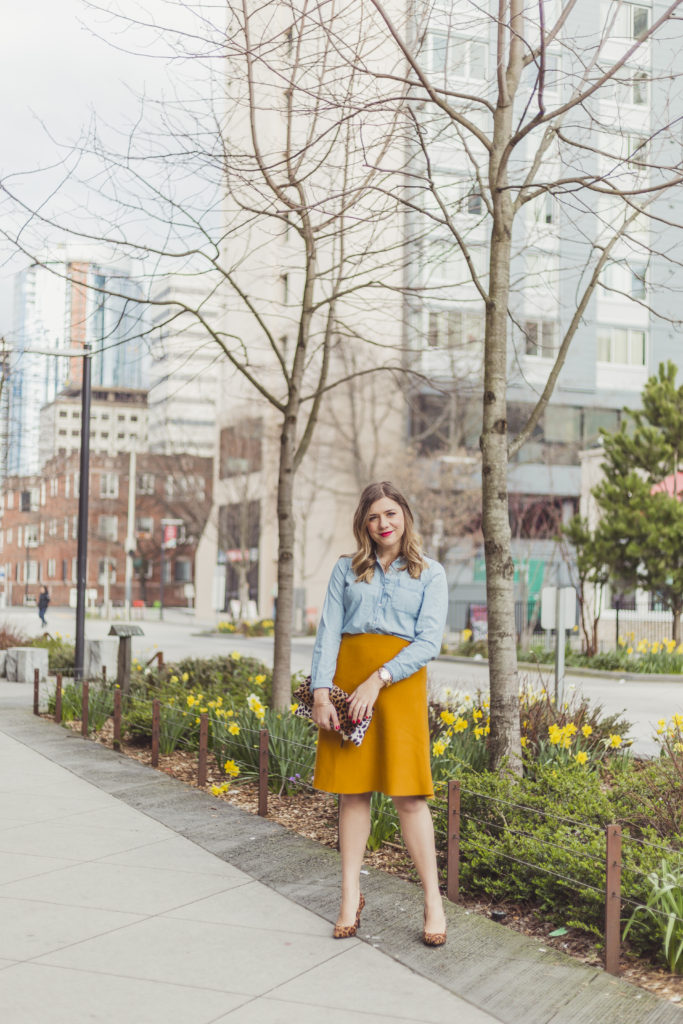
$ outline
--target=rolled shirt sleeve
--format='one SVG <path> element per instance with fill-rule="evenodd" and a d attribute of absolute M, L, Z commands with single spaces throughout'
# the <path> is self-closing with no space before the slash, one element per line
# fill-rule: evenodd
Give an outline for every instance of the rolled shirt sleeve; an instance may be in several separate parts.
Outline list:
<path fill-rule="evenodd" d="M 318 688 L 332 686 L 344 623 L 344 598 L 345 576 L 350 559 L 339 559 L 332 573 L 325 597 L 313 652 L 311 674 L 311 690 Z"/>
<path fill-rule="evenodd" d="M 419 670 L 440 653 L 448 610 L 448 589 L 445 571 L 439 563 L 432 562 L 429 569 L 431 577 L 425 585 L 424 594 L 415 624 L 415 638 L 402 651 L 385 664 L 395 682 L 406 678 Z"/>

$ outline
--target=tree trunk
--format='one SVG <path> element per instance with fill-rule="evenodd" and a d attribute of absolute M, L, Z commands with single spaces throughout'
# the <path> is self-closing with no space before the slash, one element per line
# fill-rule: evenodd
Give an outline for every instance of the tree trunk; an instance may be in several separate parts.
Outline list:
<path fill-rule="evenodd" d="M 289 408 L 285 414 L 280 437 L 281 446 L 279 464 L 277 507 L 279 541 L 278 545 L 277 602 L 274 635 L 274 664 L 272 698 L 274 709 L 286 710 L 291 700 L 291 638 L 293 623 L 294 564 L 295 546 L 295 529 L 293 509 L 293 495 L 295 472 L 296 419 Z"/>
<path fill-rule="evenodd" d="M 519 775 L 522 770 L 514 602 L 514 566 L 511 550 L 508 491 L 507 365 L 507 338 L 512 224 L 514 216 L 503 160 L 511 130 L 512 104 L 508 95 L 501 95 L 494 117 L 494 142 L 490 157 L 489 172 L 493 209 L 493 223 L 491 232 L 489 299 L 486 310 L 483 407 L 482 452 L 482 517 L 486 567 L 491 728 L 489 754 L 490 769 L 497 770 L 505 760 L 509 769 Z"/>

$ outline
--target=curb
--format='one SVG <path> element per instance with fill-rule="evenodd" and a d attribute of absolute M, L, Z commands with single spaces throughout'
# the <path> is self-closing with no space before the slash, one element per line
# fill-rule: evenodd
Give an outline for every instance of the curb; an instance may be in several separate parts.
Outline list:
<path fill-rule="evenodd" d="M 683 1024 L 683 1010 L 600 969 L 588 967 L 558 951 L 453 904 L 446 904 L 450 935 L 447 946 L 428 950 L 420 940 L 422 902 L 416 885 L 371 868 L 362 884 L 368 904 L 359 938 L 419 974 L 507 1024 L 606 1024 Z M 281 894 L 332 923 L 337 913 L 340 859 L 338 852 L 293 833 L 276 823 L 254 816 L 90 740 L 86 740 L 24 710 L 6 709 L 0 722 L 3 733 L 240 869 Z"/>

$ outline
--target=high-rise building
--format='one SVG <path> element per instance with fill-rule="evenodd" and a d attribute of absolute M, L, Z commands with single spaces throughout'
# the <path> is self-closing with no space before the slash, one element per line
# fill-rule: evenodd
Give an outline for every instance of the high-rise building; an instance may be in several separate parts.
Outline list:
<path fill-rule="evenodd" d="M 154 295 L 155 302 L 160 303 L 154 331 L 151 336 L 149 372 L 149 451 L 170 454 L 185 452 L 198 456 L 214 458 L 217 442 L 216 410 L 219 395 L 223 354 L 217 344 L 191 311 L 196 309 L 217 331 L 222 324 L 223 313 L 217 300 L 207 304 L 206 295 L 208 288 L 204 277 L 194 284 L 170 277 L 162 280 Z"/>
<path fill-rule="evenodd" d="M 115 268 L 103 266 L 90 261 L 57 258 L 30 266 L 16 275 L 13 329 L 8 338 L 12 348 L 9 377 L 9 437 L 6 473 L 24 475 L 37 472 L 39 465 L 40 431 L 40 409 L 52 400 L 64 386 L 80 386 L 83 360 L 72 355 L 63 357 L 41 353 L 90 347 L 92 363 L 91 373 L 93 385 L 141 388 L 146 381 L 146 351 L 140 327 L 141 307 L 136 300 L 139 296 L 138 287 L 128 275 Z"/>

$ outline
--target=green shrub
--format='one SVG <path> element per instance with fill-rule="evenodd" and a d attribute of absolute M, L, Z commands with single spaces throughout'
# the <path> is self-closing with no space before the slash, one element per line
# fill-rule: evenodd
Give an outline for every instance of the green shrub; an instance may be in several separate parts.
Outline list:
<path fill-rule="evenodd" d="M 73 644 L 58 633 L 53 636 L 48 633 L 30 640 L 30 646 L 47 649 L 48 653 L 48 669 L 50 673 L 73 676 L 75 663 L 75 648 Z"/>
<path fill-rule="evenodd" d="M 619 813 L 623 805 L 624 780 L 621 805 L 608 788 L 598 771 L 587 772 L 576 763 L 563 766 L 539 765 L 533 775 L 521 779 L 474 772 L 464 767 L 461 771 L 461 881 L 467 891 L 487 894 L 491 899 L 533 903 L 550 921 L 601 935 L 604 924 L 605 846 L 605 826 L 616 821 L 624 831 L 622 851 L 622 892 L 626 915 L 630 903 L 645 904 L 651 887 L 647 877 L 661 861 L 662 848 L 652 830 L 632 829 Z M 629 932 L 631 946 L 640 953 L 656 952 L 661 940 L 654 920 L 637 921 Z M 440 805 L 435 813 L 439 844 L 444 848 L 447 825 L 445 807 Z M 638 772 L 631 765 L 624 770 L 630 779 Z M 683 844 L 683 837 L 669 837 L 669 843 Z"/>

